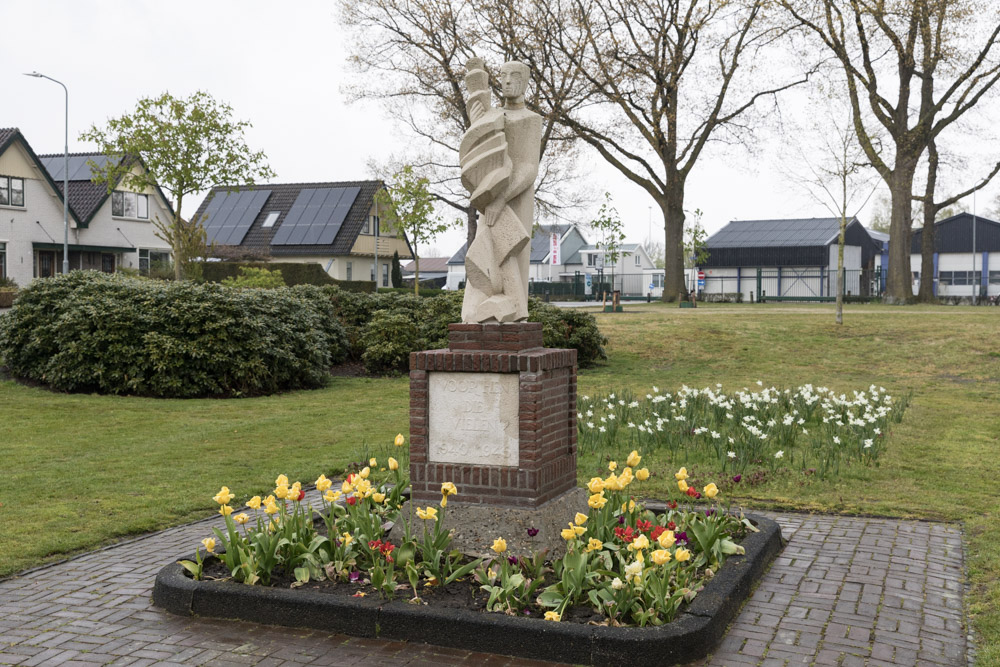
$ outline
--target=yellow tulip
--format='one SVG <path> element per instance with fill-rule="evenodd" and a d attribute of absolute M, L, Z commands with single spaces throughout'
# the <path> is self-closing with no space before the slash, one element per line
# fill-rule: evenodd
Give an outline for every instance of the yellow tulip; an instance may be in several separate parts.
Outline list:
<path fill-rule="evenodd" d="M 214 496 L 213 500 L 221 505 L 226 505 L 232 500 L 234 496 L 226 486 L 223 486 L 219 492 Z"/>
<path fill-rule="evenodd" d="M 560 614 L 554 611 L 547 611 L 544 615 L 544 620 L 556 622 L 560 622 L 561 618 Z"/>
<path fill-rule="evenodd" d="M 342 484 L 341 490 L 344 494 L 352 492 L 354 488 L 352 484 L 346 480 Z"/>
<path fill-rule="evenodd" d="M 638 466 L 641 460 L 641 456 L 638 454 L 637 450 L 633 450 L 629 455 L 626 462 L 628 466 L 633 467 L 633 468 Z"/>
<path fill-rule="evenodd" d="M 687 491 L 688 490 L 688 486 L 686 482 L 682 479 L 677 481 L 677 485 L 678 483 L 678 489 L 683 493 Z"/>
<path fill-rule="evenodd" d="M 261 496 L 254 496 L 248 501 L 247 506 L 248 507 L 256 510 L 260 508 L 261 504 Z"/>
<path fill-rule="evenodd" d="M 342 534 L 342 542 L 345 547 L 349 545 L 354 539 L 347 531 Z"/>
<path fill-rule="evenodd" d="M 588 515 L 579 512 L 575 514 L 574 520 L 577 525 L 583 525 L 589 519 Z"/>
<path fill-rule="evenodd" d="M 246 524 L 249 520 L 249 516 L 245 513 L 241 513 L 234 516 L 233 519 L 236 523 L 241 525 Z"/>
<path fill-rule="evenodd" d="M 405 439 L 403 435 L 400 433 L 395 437 L 394 442 L 395 446 L 400 447 L 405 443 Z"/>
<path fill-rule="evenodd" d="M 643 468 L 635 472 L 635 476 L 637 480 L 641 481 L 645 481 L 649 478 L 650 474 L 648 468 Z"/>
<path fill-rule="evenodd" d="M 441 500 L 440 505 L 442 508 L 446 508 L 447 504 L 447 500 L 448 496 L 447 495 L 443 495 Z"/>
<path fill-rule="evenodd" d="M 587 546 L 585 550 L 587 552 L 598 550 L 603 548 L 603 543 L 600 539 L 594 538 L 590 538 Z"/>
<path fill-rule="evenodd" d="M 369 466 L 373 468 L 377 467 L 377 460 L 375 457 L 371 457 L 369 461 Z"/>
<path fill-rule="evenodd" d="M 618 482 L 621 488 L 623 489 L 629 485 L 634 479 L 633 474 L 631 468 L 625 468 L 621 475 L 618 476 Z"/>
<path fill-rule="evenodd" d="M 322 493 L 330 489 L 332 485 L 332 481 L 325 477 L 327 476 L 321 474 L 319 478 L 316 480 L 315 485 L 318 491 Z"/>
<path fill-rule="evenodd" d="M 567 541 L 577 538 L 576 532 L 570 528 L 567 529 L 563 529 L 560 534 L 563 539 Z"/>
<path fill-rule="evenodd" d="M 719 490 L 715 483 L 711 483 L 704 487 L 704 495 L 710 499 L 715 498 L 719 491 Z"/>
<path fill-rule="evenodd" d="M 602 490 L 601 492 L 591 495 L 588 500 L 588 504 L 591 508 L 600 509 L 604 507 L 607 502 L 607 497 L 606 499 Z"/>
<path fill-rule="evenodd" d="M 301 490 L 301 482 L 295 482 L 289 491 L 288 495 L 288 499 L 293 500 L 297 500 L 300 494 Z"/>
<path fill-rule="evenodd" d="M 416 513 L 418 517 L 423 520 L 437 520 L 437 508 L 429 506 L 425 510 L 417 508 Z"/>
<path fill-rule="evenodd" d="M 342 495 L 340 491 L 334 491 L 330 488 L 323 497 L 328 503 L 334 503 Z"/>
<path fill-rule="evenodd" d="M 281 484 L 276 487 L 274 491 L 274 495 L 279 499 L 284 499 L 287 497 L 289 489 L 287 484 Z"/>
<path fill-rule="evenodd" d="M 691 552 L 689 550 L 682 548 L 678 548 L 674 554 L 674 558 L 679 562 L 684 562 L 690 560 L 691 556 Z"/>
<path fill-rule="evenodd" d="M 649 548 L 650 543 L 646 535 L 642 534 L 635 538 L 629 546 L 629 550 L 635 550 L 640 551 Z"/>
<path fill-rule="evenodd" d="M 593 477 L 588 484 L 587 487 L 591 494 L 595 494 L 599 493 L 604 490 L 604 481 L 599 477 Z"/>
<path fill-rule="evenodd" d="M 389 457 L 388 464 L 389 470 L 394 471 L 398 470 L 399 466 L 398 462 L 394 457 Z"/>
<path fill-rule="evenodd" d="M 608 465 L 608 470 L 612 472 L 614 472 L 617 468 L 617 464 L 615 461 L 611 461 Z"/>
<path fill-rule="evenodd" d="M 209 537 L 202 540 L 201 542 L 204 547 L 208 553 L 214 553 L 215 548 L 216 546 L 216 542 L 214 538 Z"/>
<path fill-rule="evenodd" d="M 441 484 L 441 493 L 446 496 L 457 494 L 457 489 L 455 485 L 451 482 L 446 482 Z"/>
<path fill-rule="evenodd" d="M 386 496 L 382 493 L 375 492 L 371 496 L 374 502 L 380 504 L 384 502 Z"/>
<path fill-rule="evenodd" d="M 275 481 L 275 486 L 279 486 L 283 485 L 288 486 L 289 482 L 288 478 L 283 474 L 280 474 Z"/>
<path fill-rule="evenodd" d="M 675 479 L 679 481 L 685 480 L 689 477 L 685 467 L 681 467 L 675 475 Z"/>
<path fill-rule="evenodd" d="M 674 532 L 668 530 L 661 533 L 657 540 L 658 544 L 663 548 L 666 549 L 674 545 L 676 540 Z"/>
<path fill-rule="evenodd" d="M 270 504 L 274 504 L 276 501 L 276 499 L 273 495 L 269 495 L 262 501 L 264 505 Z"/>
<path fill-rule="evenodd" d="M 359 475 L 363 480 L 368 478 L 370 474 L 371 470 L 370 467 L 366 466 L 359 473 Z"/>
<path fill-rule="evenodd" d="M 670 552 L 664 549 L 659 549 L 651 552 L 651 558 L 656 565 L 663 565 L 670 561 L 671 557 Z"/>
<path fill-rule="evenodd" d="M 233 513 L 233 508 L 228 505 L 222 505 L 219 511 L 220 515 L 224 516 L 228 516 Z"/>
<path fill-rule="evenodd" d="M 504 553 L 507 549 L 507 544 L 505 540 L 501 537 L 496 539 L 491 547 L 492 550 L 498 554 Z"/>
<path fill-rule="evenodd" d="M 604 489 L 612 491 L 619 491 L 623 488 L 620 483 L 619 478 L 612 473 L 604 481 Z"/>
<path fill-rule="evenodd" d="M 358 495 L 365 496 L 371 494 L 368 492 L 372 491 L 372 486 L 371 482 L 367 479 L 362 479 L 355 485 L 355 489 Z"/>
<path fill-rule="evenodd" d="M 276 503 L 272 502 L 265 505 L 265 514 L 272 515 L 278 513 L 280 510 Z"/>

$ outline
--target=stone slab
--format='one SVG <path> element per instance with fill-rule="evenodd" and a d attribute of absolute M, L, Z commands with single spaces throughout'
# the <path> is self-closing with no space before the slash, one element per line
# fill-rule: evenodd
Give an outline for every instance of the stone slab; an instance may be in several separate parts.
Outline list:
<path fill-rule="evenodd" d="M 516 374 L 433 372 L 428 374 L 428 462 L 433 463 L 448 463 L 516 467 L 519 463 L 519 378 Z"/>

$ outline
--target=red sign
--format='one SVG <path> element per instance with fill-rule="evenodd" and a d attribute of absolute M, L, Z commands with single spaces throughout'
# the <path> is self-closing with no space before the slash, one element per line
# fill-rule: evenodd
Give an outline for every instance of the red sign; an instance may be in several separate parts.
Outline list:
<path fill-rule="evenodd" d="M 698 271 L 697 278 L 700 280 L 704 280 L 705 278 L 705 273 L 702 271 Z"/>

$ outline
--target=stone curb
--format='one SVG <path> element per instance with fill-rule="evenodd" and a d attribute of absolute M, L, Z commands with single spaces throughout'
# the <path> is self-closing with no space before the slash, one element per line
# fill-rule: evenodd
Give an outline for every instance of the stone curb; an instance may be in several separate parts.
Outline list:
<path fill-rule="evenodd" d="M 194 582 L 181 565 L 172 562 L 157 574 L 153 591 L 153 604 L 177 615 L 213 617 L 292 627 L 303 627 L 358 636 L 394 639 L 528 658 L 596 665 L 602 664 L 661 665 L 685 663 L 705 657 L 715 648 L 758 580 L 783 547 L 778 523 L 762 516 L 748 515 L 760 529 L 743 540 L 745 556 L 732 556 L 684 612 L 671 623 L 653 628 L 620 628 L 562 623 L 453 609 L 414 606 L 400 601 L 385 602 L 374 598 L 344 598 L 316 592 L 248 586 L 229 582 Z"/>

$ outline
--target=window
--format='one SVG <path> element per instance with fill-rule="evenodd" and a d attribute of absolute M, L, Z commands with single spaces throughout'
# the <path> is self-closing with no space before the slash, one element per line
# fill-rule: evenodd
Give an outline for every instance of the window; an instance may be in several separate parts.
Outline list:
<path fill-rule="evenodd" d="M 168 267 L 170 263 L 170 259 L 169 253 L 165 252 L 147 249 L 139 249 L 138 253 L 139 261 L 139 270 L 142 275 L 148 275 L 151 268 L 161 268 Z M 89 255 L 93 253 L 86 253 Z M 89 259 L 88 261 L 94 261 Z"/>
<path fill-rule="evenodd" d="M 587 266 L 593 267 L 596 263 L 596 256 L 593 254 L 588 254 L 587 257 Z"/>
<path fill-rule="evenodd" d="M 353 278 L 352 273 L 352 262 L 348 261 L 346 264 L 346 280 L 350 282 Z"/>
<path fill-rule="evenodd" d="M 24 180 L 19 178 L 0 176 L 0 205 L 6 205 L 24 207 Z"/>
<path fill-rule="evenodd" d="M 370 265 L 370 280 L 375 283 L 376 277 L 376 266 L 374 262 Z"/>
<path fill-rule="evenodd" d="M 663 288 L 664 284 L 664 274 L 658 273 L 653 273 L 651 281 L 653 288 Z"/>
<path fill-rule="evenodd" d="M 382 285 L 388 288 L 389 284 L 389 264 L 382 264 Z"/>
<path fill-rule="evenodd" d="M 274 212 L 269 212 L 267 217 L 262 225 L 264 228 L 268 228 L 273 227 L 277 220 L 281 212 L 273 211 Z"/>
<path fill-rule="evenodd" d="M 0 279 L 6 278 L 7 274 L 6 261 L 5 247 L 5 243 L 0 243 Z"/>
<path fill-rule="evenodd" d="M 364 226 L 362 230 L 362 234 L 368 235 L 371 234 L 371 221 L 370 219 L 366 219 Z"/>
<path fill-rule="evenodd" d="M 380 225 L 380 219 L 378 215 L 373 215 L 371 221 L 375 236 L 379 236 L 381 232 Z"/>
<path fill-rule="evenodd" d="M 139 264 L 138 269 L 142 275 L 148 275 L 150 258 L 149 257 L 149 249 L 139 249 L 138 254 Z"/>
<path fill-rule="evenodd" d="M 635 266 L 639 267 L 640 265 L 641 267 L 641 259 L 639 254 L 636 254 L 634 258 L 635 262 Z"/>
<path fill-rule="evenodd" d="M 1000 284 L 1000 271 L 989 271 L 988 277 L 989 279 L 989 284 Z"/>
<path fill-rule="evenodd" d="M 122 217 L 138 219 L 148 219 L 148 195 L 129 192 L 114 191 L 112 194 L 112 215 L 116 217 Z"/>
<path fill-rule="evenodd" d="M 941 271 L 939 274 L 939 284 L 944 285 L 977 285 L 981 284 L 981 271 L 975 271 L 974 276 L 972 271 Z"/>

